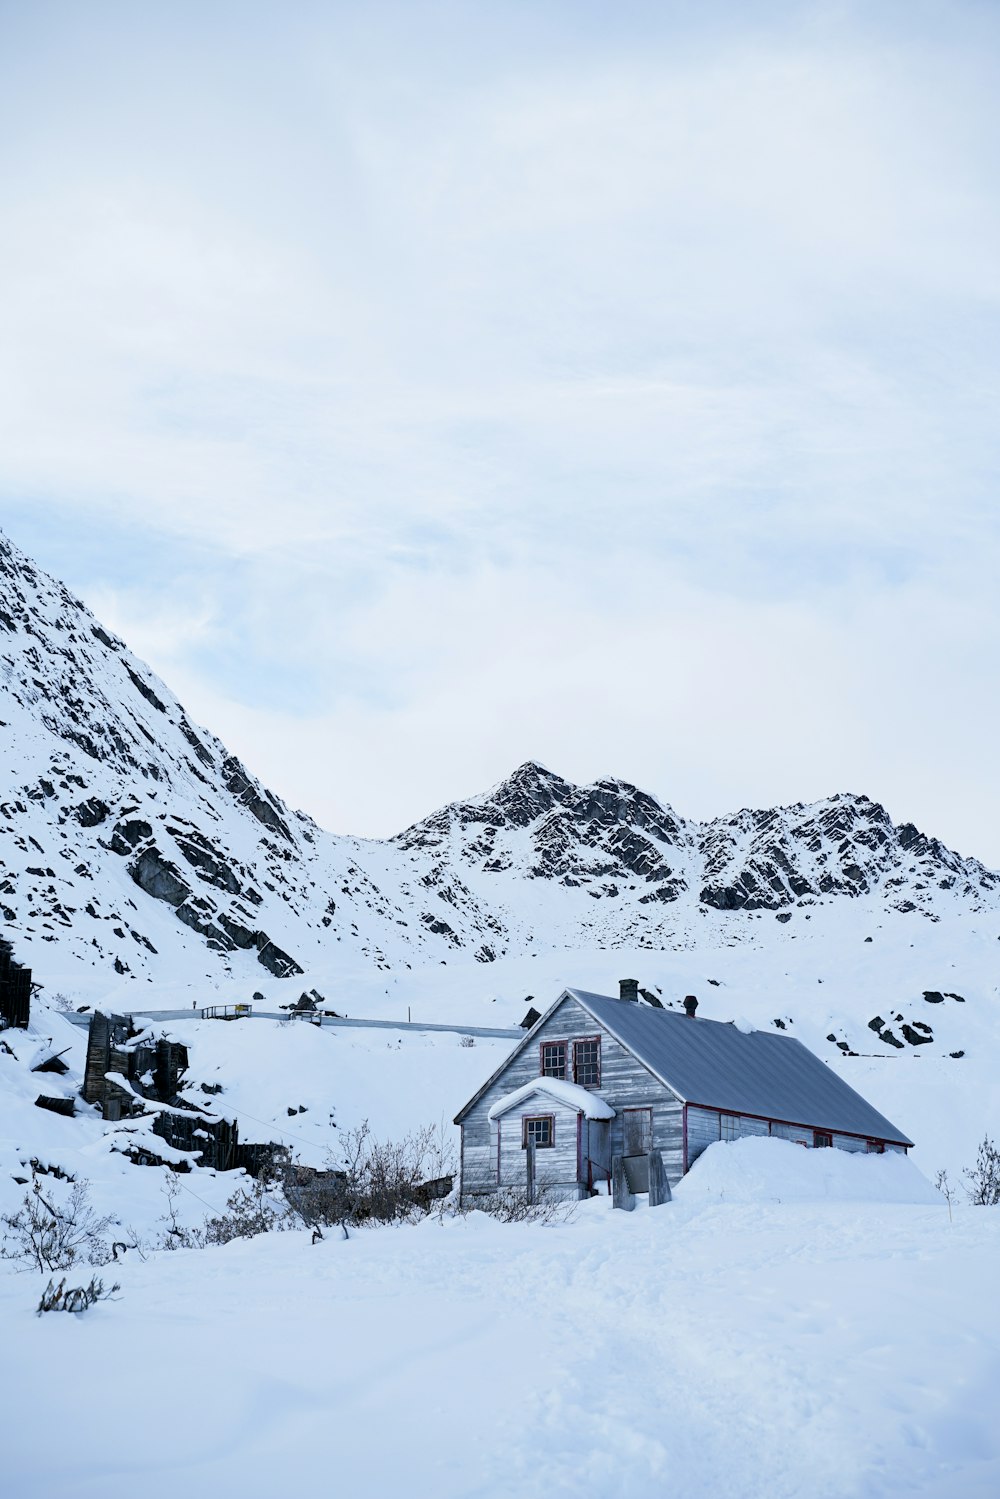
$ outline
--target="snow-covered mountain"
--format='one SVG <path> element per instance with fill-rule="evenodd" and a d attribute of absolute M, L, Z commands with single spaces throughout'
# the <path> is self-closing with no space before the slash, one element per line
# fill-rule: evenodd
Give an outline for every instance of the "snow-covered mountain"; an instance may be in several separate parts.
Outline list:
<path fill-rule="evenodd" d="M 698 824 L 626 782 L 608 779 L 581 788 L 531 761 L 486 794 L 449 805 L 390 840 L 366 840 L 329 834 L 271 792 L 213 735 L 192 722 L 170 690 L 68 591 L 0 535 L 0 915 L 19 955 L 44 981 L 74 991 L 86 980 L 143 979 L 169 985 L 236 981 L 248 997 L 258 982 L 320 971 L 359 974 L 473 958 L 482 963 L 562 949 L 672 949 L 760 940 L 759 922 L 860 900 L 870 912 L 907 915 L 917 925 L 955 915 L 1000 913 L 1000 876 L 905 824 L 895 826 L 883 807 L 863 796 L 840 794 L 812 805 L 753 811 Z"/>

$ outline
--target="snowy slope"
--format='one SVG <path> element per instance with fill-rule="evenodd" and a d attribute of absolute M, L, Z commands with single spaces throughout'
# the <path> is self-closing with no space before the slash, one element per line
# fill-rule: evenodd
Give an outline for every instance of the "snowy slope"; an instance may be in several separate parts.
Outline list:
<path fill-rule="evenodd" d="M 307 1234 L 286 1234 L 115 1266 L 121 1297 L 77 1319 L 33 1316 L 37 1277 L 0 1274 L 5 1356 L 18 1372 L 5 1394 L 4 1478 L 16 1499 L 83 1499 L 139 1487 L 146 1499 L 238 1493 L 248 1499 L 288 1492 L 449 1499 L 646 1499 L 662 1493 L 742 1499 L 992 1499 L 1000 1489 L 1000 1434 L 996 1423 L 1000 1338 L 995 1282 L 1000 1230 L 997 1211 L 910 1205 L 819 1193 L 788 1203 L 782 1164 L 768 1169 L 766 1201 L 687 1202 L 613 1215 L 605 1198 L 581 1205 L 569 1223 L 502 1225 L 479 1215 L 310 1243 Z M 829 1154 L 787 1148 L 800 1172 Z"/>

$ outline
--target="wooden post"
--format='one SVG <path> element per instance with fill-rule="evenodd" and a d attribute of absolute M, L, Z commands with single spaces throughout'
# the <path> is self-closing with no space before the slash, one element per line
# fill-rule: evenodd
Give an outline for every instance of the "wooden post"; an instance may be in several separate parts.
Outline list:
<path fill-rule="evenodd" d="M 526 1194 L 528 1205 L 533 1204 L 535 1200 L 536 1162 L 535 1156 L 536 1146 L 534 1140 L 529 1140 L 525 1148 L 526 1164 Z"/>
<path fill-rule="evenodd" d="M 617 1155 L 612 1159 L 612 1186 L 613 1208 L 628 1211 L 634 1210 L 635 1200 L 628 1183 L 623 1156 Z"/>
<path fill-rule="evenodd" d="M 671 1191 L 663 1164 L 662 1154 L 659 1150 L 650 1152 L 648 1159 L 648 1179 L 649 1183 L 648 1194 L 649 1207 L 653 1207 L 671 1201 Z"/>

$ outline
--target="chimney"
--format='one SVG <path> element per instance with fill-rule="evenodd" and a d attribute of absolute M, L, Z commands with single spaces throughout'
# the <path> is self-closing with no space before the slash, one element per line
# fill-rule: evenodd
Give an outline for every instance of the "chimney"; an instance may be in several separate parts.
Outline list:
<path fill-rule="evenodd" d="M 639 999 L 638 984 L 638 980 L 634 979 L 620 979 L 620 999 L 626 1001 L 637 1003 Z"/>
<path fill-rule="evenodd" d="M 685 1011 L 688 1017 L 695 1018 L 696 1012 L 698 1005 L 698 1000 L 694 995 L 689 995 L 684 998 L 683 1002 Z"/>

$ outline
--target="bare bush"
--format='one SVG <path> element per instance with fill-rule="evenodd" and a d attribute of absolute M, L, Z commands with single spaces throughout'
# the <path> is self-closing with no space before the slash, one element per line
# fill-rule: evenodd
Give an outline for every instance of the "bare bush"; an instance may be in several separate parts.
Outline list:
<path fill-rule="evenodd" d="M 442 1126 L 427 1126 L 396 1141 L 379 1141 L 366 1122 L 341 1136 L 339 1150 L 328 1157 L 327 1170 L 317 1172 L 286 1159 L 280 1182 L 291 1213 L 304 1225 L 320 1231 L 325 1227 L 338 1226 L 346 1233 L 349 1225 L 406 1221 L 426 1212 L 447 1194 L 454 1171 L 454 1155 Z"/>
<path fill-rule="evenodd" d="M 471 1035 L 463 1035 L 460 1040 L 459 1044 L 461 1048 L 469 1049 L 475 1047 L 475 1038 Z"/>
<path fill-rule="evenodd" d="M 64 1311 L 79 1315 L 100 1301 L 116 1299 L 115 1294 L 121 1288 L 117 1282 L 107 1289 L 99 1278 L 92 1277 L 87 1285 L 67 1289 L 65 1277 L 56 1283 L 51 1278 L 43 1292 L 36 1310 L 38 1315 L 52 1311 Z"/>
<path fill-rule="evenodd" d="M 955 1199 L 956 1189 L 950 1180 L 946 1169 L 942 1169 L 937 1172 L 934 1185 L 946 1200 L 949 1214 L 949 1221 L 953 1222 L 953 1203 Z"/>
<path fill-rule="evenodd" d="M 181 1223 L 178 1210 L 180 1187 L 172 1174 L 163 1185 L 168 1206 L 159 1221 L 164 1225 L 164 1231 L 156 1244 L 157 1248 L 168 1250 L 195 1248 L 228 1243 L 235 1239 L 254 1237 L 296 1226 L 287 1205 L 275 1191 L 273 1177 L 247 1178 L 241 1180 L 229 1197 L 224 1210 L 205 1219 L 201 1225 L 190 1227 Z"/>
<path fill-rule="evenodd" d="M 478 1210 L 486 1213 L 502 1223 L 516 1223 L 529 1222 L 546 1224 L 568 1221 L 573 1217 L 574 1203 L 557 1195 L 543 1183 L 537 1183 L 533 1194 L 529 1196 L 525 1183 L 504 1182 L 484 1184 L 483 1190 L 467 1189 L 463 1195 L 462 1212 Z"/>
<path fill-rule="evenodd" d="M 203 1231 L 205 1244 L 225 1244 L 236 1238 L 252 1238 L 268 1232 L 280 1231 L 290 1226 L 287 1205 L 273 1195 L 269 1180 L 262 1175 L 239 1186 L 228 1199 L 225 1212 L 207 1219 Z"/>
<path fill-rule="evenodd" d="M 454 1171 L 454 1154 L 443 1125 L 426 1127 L 397 1141 L 377 1141 L 367 1123 L 340 1135 L 339 1150 L 329 1156 L 326 1169 L 320 1170 L 295 1162 L 287 1151 L 276 1152 L 272 1170 L 242 1181 L 229 1198 L 224 1211 L 206 1219 L 200 1227 L 185 1227 L 178 1214 L 180 1186 L 172 1176 L 164 1184 L 167 1206 L 160 1220 L 164 1230 L 156 1246 L 163 1249 L 196 1248 L 298 1227 L 311 1228 L 315 1242 L 327 1227 L 340 1227 L 346 1236 L 350 1226 L 367 1222 L 390 1223 L 417 1217 L 448 1196 Z"/>
<path fill-rule="evenodd" d="M 0 1219 L 4 1232 L 0 1247 L 0 1257 L 22 1262 L 34 1269 L 51 1272 L 70 1268 L 80 1257 L 92 1264 L 106 1264 L 112 1257 L 112 1251 L 104 1236 L 114 1220 L 111 1215 L 99 1216 L 90 1205 L 88 1183 L 76 1180 L 65 1203 L 59 1204 L 43 1193 L 37 1172 L 32 1169 L 32 1188 L 24 1196 L 21 1207 L 15 1214 L 5 1214 Z"/>
<path fill-rule="evenodd" d="M 987 1135 L 978 1147 L 976 1163 L 974 1167 L 963 1172 L 968 1181 L 967 1190 L 970 1202 L 976 1205 L 993 1206 L 1000 1205 L 1000 1151 Z"/>
<path fill-rule="evenodd" d="M 178 1204 L 181 1189 L 174 1174 L 169 1171 L 162 1189 L 167 1200 L 166 1209 L 158 1221 L 164 1225 L 164 1231 L 154 1247 L 170 1250 L 195 1247 L 194 1237 L 199 1231 L 190 1229 L 179 1221 Z"/>

